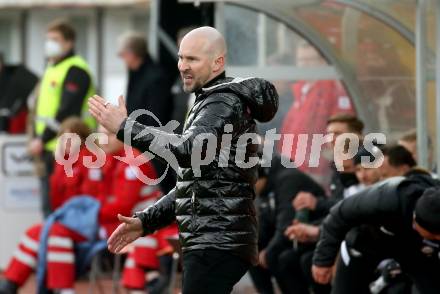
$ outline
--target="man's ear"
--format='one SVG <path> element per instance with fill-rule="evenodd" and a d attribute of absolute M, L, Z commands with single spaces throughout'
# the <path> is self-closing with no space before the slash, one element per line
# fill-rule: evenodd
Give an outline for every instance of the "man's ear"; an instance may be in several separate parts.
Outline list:
<path fill-rule="evenodd" d="M 213 71 L 216 72 L 217 72 L 223 69 L 224 68 L 225 60 L 224 56 L 220 56 L 218 57 L 214 60 L 214 64 Z"/>
<path fill-rule="evenodd" d="M 67 40 L 66 42 L 65 40 L 65 45 L 63 49 L 67 50 L 68 51 L 73 49 L 74 47 L 74 42 L 71 40 Z"/>

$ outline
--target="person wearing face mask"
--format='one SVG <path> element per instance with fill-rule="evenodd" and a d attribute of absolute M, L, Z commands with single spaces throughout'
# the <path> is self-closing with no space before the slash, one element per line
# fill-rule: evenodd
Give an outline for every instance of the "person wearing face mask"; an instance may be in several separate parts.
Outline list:
<path fill-rule="evenodd" d="M 359 184 L 353 187 L 351 193 L 346 197 L 348 197 L 362 190 L 366 187 L 370 186 L 380 181 L 381 177 L 380 168 L 370 164 L 366 163 L 364 164 L 363 160 L 369 160 L 366 162 L 371 162 L 382 157 L 379 147 L 373 146 L 371 152 L 364 147 L 360 147 L 357 153 L 352 160 L 355 167 L 355 175 L 359 183 Z"/>
<path fill-rule="evenodd" d="M 354 159 L 348 159 L 342 161 L 343 166 L 344 170 L 340 172 L 337 172 L 337 177 L 340 183 L 343 188 L 342 194 L 344 199 L 352 195 L 357 192 L 360 186 L 362 185 L 359 180 L 356 174 L 356 167 Z"/>
<path fill-rule="evenodd" d="M 88 113 L 87 103 L 85 98 L 93 95 L 95 91 L 89 67 L 83 58 L 75 54 L 74 46 L 76 35 L 74 28 L 69 24 L 63 21 L 55 21 L 48 26 L 46 37 L 45 52 L 48 62 L 47 68 L 41 81 L 39 94 L 35 106 L 35 119 L 33 127 L 33 135 L 28 148 L 31 154 L 43 162 L 44 168 L 40 176 L 42 187 L 42 208 L 44 216 L 49 215 L 51 211 L 49 203 L 49 178 L 53 170 L 54 162 L 53 152 L 56 146 L 56 136 L 61 122 L 69 116 L 80 116 L 92 130 L 96 127 L 94 119 Z"/>

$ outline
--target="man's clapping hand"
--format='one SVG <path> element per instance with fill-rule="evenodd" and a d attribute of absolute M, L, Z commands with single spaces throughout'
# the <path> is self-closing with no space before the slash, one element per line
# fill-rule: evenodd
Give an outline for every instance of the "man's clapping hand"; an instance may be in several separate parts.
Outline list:
<path fill-rule="evenodd" d="M 105 99 L 97 95 L 93 95 L 95 96 L 89 98 L 88 104 L 90 113 L 98 122 L 101 125 L 110 132 L 116 134 L 118 131 L 122 123 L 127 117 L 127 110 L 125 105 L 125 101 L 122 95 L 118 97 L 118 107 L 111 104 Z"/>

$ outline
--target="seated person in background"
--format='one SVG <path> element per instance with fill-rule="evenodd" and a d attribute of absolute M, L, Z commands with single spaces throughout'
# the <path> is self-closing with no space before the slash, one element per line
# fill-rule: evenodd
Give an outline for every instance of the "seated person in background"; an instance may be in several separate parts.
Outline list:
<path fill-rule="evenodd" d="M 363 167 L 360 164 L 356 165 L 356 173 L 361 183 L 366 187 L 378 182 L 379 178 L 386 179 L 391 177 L 402 176 L 418 181 L 431 183 L 434 181 L 428 172 L 422 169 L 416 168 L 416 163 L 409 151 L 402 146 L 398 145 L 390 145 L 381 148 L 383 155 L 383 163 L 379 168 L 374 169 Z M 341 256 L 349 256 L 355 252 L 361 254 L 361 252 L 369 252 L 369 242 L 365 242 L 365 237 L 374 234 L 380 234 L 380 232 L 374 232 L 370 226 L 359 226 L 348 233 L 346 238 L 348 242 L 344 241 L 341 250 Z M 407 293 L 411 287 L 410 282 L 403 276 L 393 278 L 384 270 L 381 274 L 388 277 L 387 285 L 382 286 L 382 294 L 398 293 L 400 294 Z M 352 261 L 339 267 L 342 276 L 346 277 L 346 272 L 356 271 L 358 266 L 362 266 L 362 264 L 359 265 L 357 259 L 353 257 Z M 394 259 L 387 259 L 380 263 L 401 267 Z M 360 163 L 361 156 L 356 156 L 354 160 Z M 367 246 L 363 245 L 364 242 Z"/>
<path fill-rule="evenodd" d="M 359 150 L 352 160 L 355 166 L 355 173 L 358 180 L 359 184 L 353 192 L 348 197 L 362 190 L 366 187 L 370 186 L 380 181 L 381 177 L 380 168 L 369 165 L 371 163 L 375 160 L 380 160 L 381 155 L 382 156 L 378 147 L 374 146 L 371 152 L 367 150 L 363 147 L 359 148 Z M 363 157 L 366 161 L 364 165 L 362 161 Z"/>
<path fill-rule="evenodd" d="M 279 157 L 274 157 L 264 187 L 260 187 L 261 191 L 260 196 L 265 197 L 265 195 L 273 194 L 274 209 L 275 221 L 274 225 L 275 229 L 274 235 L 267 238 L 265 247 L 260 246 L 260 263 L 263 268 L 268 268 L 271 273 L 276 279 L 279 286 L 283 293 L 308 293 L 308 283 L 302 272 L 302 257 L 309 251 L 311 255 L 314 247 L 307 244 L 299 246 L 298 248 L 292 249 L 292 242 L 284 236 L 284 231 L 289 224 L 296 218 L 302 217 L 307 219 L 308 222 L 313 222 L 322 217 L 313 212 L 305 211 L 299 212 L 294 210 L 291 204 L 292 199 L 300 192 L 308 192 L 317 197 L 323 197 L 325 191 L 311 178 L 297 169 L 283 167 L 280 163 L 281 161 Z M 291 253 L 296 258 L 290 258 L 285 255 Z"/>
<path fill-rule="evenodd" d="M 313 276 L 318 283 L 327 284 L 331 282 L 334 265 L 342 242 L 346 241 L 346 254 L 342 254 L 337 263 L 336 275 L 332 285 L 334 294 L 365 294 L 370 293 L 369 285 L 374 278 L 374 272 L 378 265 L 383 259 L 392 258 L 397 261 L 414 282 L 420 294 L 440 293 L 440 281 L 437 276 L 440 269 L 439 255 L 440 241 L 440 196 L 438 184 L 433 181 L 416 181 L 404 178 L 393 178 L 374 185 L 365 189 L 354 196 L 343 200 L 333 208 L 321 227 L 320 239 L 313 257 Z M 353 245 L 351 241 L 352 237 L 348 233 L 362 225 L 370 229 L 360 231 L 357 237 L 358 242 Z"/>
<path fill-rule="evenodd" d="M 431 175 L 428 171 L 421 168 L 417 167 L 417 163 L 412 154 L 408 149 L 403 146 L 399 145 L 392 145 L 388 146 L 385 146 L 382 151 L 384 155 L 384 161 L 380 169 L 381 173 L 381 177 L 384 179 L 391 177 L 402 176 L 406 177 L 423 179 L 425 177 L 431 177 Z"/>
<path fill-rule="evenodd" d="M 418 157 L 417 144 L 417 132 L 414 128 L 401 136 L 398 141 L 397 144 L 406 148 L 412 155 L 415 161 L 417 162 L 419 161 Z M 432 141 L 430 137 L 428 135 L 428 142 L 427 140 L 428 148 L 428 160 L 429 168 L 431 171 L 435 170 L 434 155 L 434 151 Z"/>
<path fill-rule="evenodd" d="M 373 160 L 377 154 L 373 155 L 363 148 L 360 148 L 358 152 L 353 159 L 343 160 L 344 172 L 339 173 L 344 176 L 344 182 L 351 183 L 344 191 L 344 198 L 349 197 L 361 190 L 365 187 L 371 185 L 379 180 L 379 173 L 377 169 L 361 167 L 361 158 L 366 156 Z M 320 232 L 320 227 L 319 227 L 322 218 L 313 224 L 301 222 L 297 220 L 293 221 L 291 225 L 287 227 L 284 233 L 287 238 L 301 244 L 308 244 L 314 248 L 319 238 Z M 316 284 L 313 280 L 311 271 L 313 250 L 310 251 L 301 258 L 303 274 L 307 277 L 308 283 L 315 293 L 330 293 L 330 287 L 321 286 Z M 292 200 L 292 205 L 295 210 L 307 209 L 302 201 L 297 201 L 298 197 Z M 351 175 L 355 176 L 356 180 L 353 179 L 349 180 Z"/>
<path fill-rule="evenodd" d="M 354 172 L 353 162 L 349 160 L 342 161 L 344 169 L 341 171 L 337 171 L 335 163 L 337 161 L 335 149 L 338 137 L 344 134 L 349 133 L 355 134 L 361 142 L 364 125 L 363 122 L 354 115 L 342 113 L 344 114 L 337 114 L 329 118 L 327 122 L 327 134 L 333 136 L 332 140 L 329 144 L 330 155 L 333 159 L 331 166 L 331 177 L 329 197 L 322 197 L 316 198 L 308 193 L 301 193 L 294 198 L 296 202 L 295 206 L 298 210 L 305 208 L 312 210 L 321 215 L 326 215 L 331 207 L 347 196 L 350 192 L 348 188 L 358 184 L 357 178 Z"/>
<path fill-rule="evenodd" d="M 84 179 L 80 193 L 95 197 L 101 204 L 99 211 L 98 218 L 100 229 L 99 234 L 101 239 L 107 239 L 119 224 L 118 214 L 131 214 L 135 206 L 142 202 L 158 198 L 161 194 L 160 189 L 154 189 L 154 186 L 148 186 L 138 179 L 136 173 L 142 173 L 152 179 L 156 176 L 155 172 L 150 162 L 145 163 L 138 168 L 135 161 L 131 165 L 114 157 L 117 156 L 125 156 L 124 144 L 116 139 L 115 135 L 109 133 L 101 127 L 100 131 L 105 133 L 108 137 L 108 143 L 100 146 L 106 156 L 104 165 L 100 168 L 89 169 L 88 176 Z M 75 259 L 79 257 L 75 255 L 74 247 L 77 243 L 85 241 L 85 237 L 78 233 L 57 222 L 50 227 L 47 245 L 46 287 L 61 293 L 74 293 L 75 269 Z M 0 293 L 17 293 L 19 287 L 21 287 L 36 268 L 38 258 L 40 234 L 44 224 L 37 224 L 28 229 L 19 244 L 4 274 L 5 279 L 0 281 Z M 139 151 L 133 154 L 140 155 Z"/>
<path fill-rule="evenodd" d="M 380 172 L 379 168 L 372 168 L 362 165 L 362 157 L 369 157 L 369 160 L 372 161 L 379 156 L 378 149 L 371 153 L 361 146 L 354 158 L 343 161 L 344 171 L 340 173 L 350 181 L 344 179 L 344 182 L 351 183 L 344 191 L 344 198 L 347 198 L 361 191 L 366 187 L 370 186 L 376 183 L 380 180 Z M 317 241 L 319 237 L 319 226 L 315 226 L 299 223 L 293 223 L 284 233 L 291 239 L 295 238 L 302 242 L 311 241 Z M 306 208 L 311 209 L 314 207 L 313 202 L 308 206 L 302 200 L 297 197 L 292 202 L 292 206 L 297 210 Z M 350 179 L 353 175 L 356 179 Z"/>
<path fill-rule="evenodd" d="M 59 136 L 61 136 L 66 133 L 70 133 L 77 134 L 81 141 L 79 146 L 74 140 L 69 140 L 66 142 L 60 142 L 57 147 L 66 146 L 64 151 L 62 148 L 57 148 L 55 157 L 58 158 L 68 159 L 69 155 L 79 152 L 78 160 L 72 164 L 72 175 L 67 175 L 64 165 L 61 164 L 55 161 L 54 166 L 54 171 L 50 177 L 50 197 L 51 209 L 54 211 L 72 197 L 78 195 L 82 194 L 84 187 L 82 186 L 88 176 L 88 169 L 84 166 L 83 161 L 84 156 L 93 156 L 96 161 L 96 156 L 86 148 L 85 143 L 86 139 L 92 132 L 86 123 L 79 117 L 70 117 L 63 121 L 60 127 Z M 96 195 L 95 191 L 89 191 L 89 195 Z"/>
<path fill-rule="evenodd" d="M 405 177 L 416 181 L 427 182 L 432 182 L 433 179 L 428 171 L 417 167 L 416 162 L 411 152 L 405 147 L 401 145 L 389 145 L 382 148 L 384 159 L 383 163 L 379 169 L 382 179 L 386 179 L 392 177 Z M 378 278 L 374 283 L 370 284 L 371 293 L 392 294 L 407 294 L 411 293 L 412 282 L 406 275 L 405 273 L 402 274 L 401 265 L 395 260 L 390 258 L 384 260 L 379 264 L 377 272 L 379 273 Z"/>
<path fill-rule="evenodd" d="M 353 185 L 349 186 L 344 192 L 344 198 L 347 198 L 361 191 L 366 187 L 370 186 L 376 183 L 380 180 L 380 173 L 379 168 L 370 168 L 362 165 L 361 162 L 362 157 L 370 157 L 370 161 L 375 160 L 373 159 L 380 155 L 376 152 L 371 153 L 362 147 L 361 147 L 353 159 L 348 159 L 343 162 L 345 172 L 352 174 L 356 176 L 357 181 L 352 181 Z M 320 230 L 319 225 L 314 225 L 295 222 L 286 229 L 285 234 L 290 240 L 296 239 L 300 242 L 316 242 L 319 238 Z M 291 202 L 294 209 L 302 209 L 305 207 L 295 199 Z"/>
<path fill-rule="evenodd" d="M 361 156 L 367 156 L 370 154 L 364 149 L 360 149 L 353 159 L 348 159 L 343 161 L 343 166 L 344 170 L 338 173 L 339 177 L 345 188 L 342 192 L 343 198 L 349 197 L 361 190 L 366 186 L 371 185 L 373 179 L 376 178 L 377 171 L 367 170 L 360 165 Z M 293 222 L 285 231 L 285 235 L 291 240 L 295 239 L 301 242 L 316 242 L 319 237 L 319 222 L 315 225 L 298 222 Z M 295 210 L 307 209 L 312 211 L 316 211 L 319 200 L 314 198 L 312 194 L 305 192 L 300 192 L 292 201 L 292 205 Z M 329 210 L 328 208 L 322 215 L 323 218 L 328 214 Z M 331 197 L 328 202 L 337 203 L 337 201 Z"/>

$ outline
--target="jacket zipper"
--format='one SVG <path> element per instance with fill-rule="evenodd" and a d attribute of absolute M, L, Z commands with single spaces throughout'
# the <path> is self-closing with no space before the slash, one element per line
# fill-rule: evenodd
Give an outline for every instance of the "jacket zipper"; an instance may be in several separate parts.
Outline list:
<path fill-rule="evenodd" d="M 192 212 L 191 213 L 191 231 L 194 232 L 195 228 L 195 194 L 196 193 L 192 192 L 191 201 Z"/>

